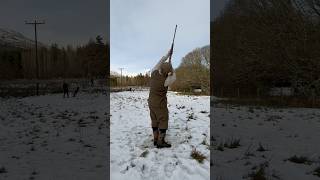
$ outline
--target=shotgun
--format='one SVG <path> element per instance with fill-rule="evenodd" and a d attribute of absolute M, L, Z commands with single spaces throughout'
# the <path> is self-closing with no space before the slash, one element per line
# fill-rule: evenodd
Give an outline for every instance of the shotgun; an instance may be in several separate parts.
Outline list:
<path fill-rule="evenodd" d="M 171 63 L 171 59 L 173 52 L 174 42 L 177 28 L 177 26 L 176 24 L 173 38 L 171 49 L 172 53 L 170 55 L 169 60 L 170 65 Z"/>

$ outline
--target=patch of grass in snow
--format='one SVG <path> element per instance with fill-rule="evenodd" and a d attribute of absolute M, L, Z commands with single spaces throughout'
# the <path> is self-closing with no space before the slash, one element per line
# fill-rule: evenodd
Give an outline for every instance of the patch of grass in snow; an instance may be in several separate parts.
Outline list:
<path fill-rule="evenodd" d="M 7 171 L 5 167 L 3 165 L 0 169 L 0 174 L 5 173 L 7 173 Z"/>
<path fill-rule="evenodd" d="M 265 147 L 262 147 L 264 146 L 260 143 L 259 142 L 259 146 L 257 150 L 257 151 L 261 152 L 268 151 Z"/>
<path fill-rule="evenodd" d="M 265 169 L 262 167 L 260 167 L 257 171 L 250 174 L 249 173 L 249 177 L 251 177 L 251 180 L 267 180 L 265 173 Z"/>
<path fill-rule="evenodd" d="M 191 157 L 196 160 L 200 163 L 204 163 L 202 162 L 207 158 L 205 156 L 195 149 L 193 149 L 191 153 Z"/>
<path fill-rule="evenodd" d="M 140 156 L 141 157 L 146 157 L 149 153 L 149 151 L 147 150 L 143 152 Z"/>
<path fill-rule="evenodd" d="M 207 140 L 206 142 L 206 138 L 205 137 L 201 143 L 203 145 L 208 145 Z"/>
<path fill-rule="evenodd" d="M 313 175 L 320 177 L 320 166 L 318 167 L 313 171 Z"/>
<path fill-rule="evenodd" d="M 187 92 L 177 92 L 176 95 L 180 95 L 185 96 L 185 95 L 192 96 L 206 96 L 210 95 L 204 92 L 200 93 L 197 93 L 189 91 Z"/>
<path fill-rule="evenodd" d="M 220 151 L 224 151 L 224 145 L 225 144 L 221 143 L 216 147 L 216 150 Z"/>
<path fill-rule="evenodd" d="M 255 156 L 255 155 L 251 150 L 252 144 L 250 144 L 244 154 L 245 157 Z"/>
<path fill-rule="evenodd" d="M 249 98 L 229 98 L 219 99 L 219 103 L 230 105 L 239 105 L 244 106 L 242 105 L 249 106 L 260 106 L 276 108 L 291 107 L 295 107 L 314 108 L 319 108 L 320 106 L 320 102 L 319 100 L 313 101 L 313 100 L 309 98 L 289 97 L 273 97 L 257 98 L 251 97 L 253 98 L 247 97 Z"/>
<path fill-rule="evenodd" d="M 258 166 L 255 166 L 251 169 L 255 171 L 251 173 L 247 176 L 249 176 L 251 180 L 267 180 L 266 174 L 266 170 L 265 170 L 268 166 L 268 162 L 264 162 L 266 163 L 263 163 Z"/>
<path fill-rule="evenodd" d="M 224 151 L 224 148 L 234 149 L 240 147 L 240 139 L 236 139 L 232 138 L 233 139 L 230 139 L 223 143 L 224 142 L 218 143 L 218 144 L 215 149 L 219 151 Z"/>
<path fill-rule="evenodd" d="M 176 108 L 179 109 L 184 109 L 187 108 L 183 105 L 184 106 L 180 106 L 176 105 Z"/>
<path fill-rule="evenodd" d="M 191 119 L 195 120 L 196 119 L 193 112 L 189 114 L 187 118 L 187 121 L 190 121 Z"/>
<path fill-rule="evenodd" d="M 281 121 L 282 117 L 278 115 L 271 115 L 270 117 L 269 115 L 265 121 L 268 121 L 279 122 L 280 119 Z"/>
<path fill-rule="evenodd" d="M 312 162 L 308 157 L 302 156 L 297 156 L 295 155 L 287 159 L 288 160 L 291 162 L 299 164 L 304 164 L 308 165 L 312 164 Z"/>
<path fill-rule="evenodd" d="M 228 141 L 224 143 L 224 147 L 231 149 L 232 149 L 236 148 L 240 146 L 240 139 L 232 139 L 234 138 L 231 139 Z"/>

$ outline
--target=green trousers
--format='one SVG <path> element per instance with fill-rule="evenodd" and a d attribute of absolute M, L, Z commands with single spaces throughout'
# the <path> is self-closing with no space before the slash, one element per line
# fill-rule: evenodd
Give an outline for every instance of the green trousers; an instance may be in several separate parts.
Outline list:
<path fill-rule="evenodd" d="M 165 105 L 165 107 L 154 107 L 149 105 L 150 114 L 151 120 L 151 126 L 154 127 L 158 127 L 160 129 L 168 129 L 168 121 L 169 117 L 168 113 L 168 109 Z"/>

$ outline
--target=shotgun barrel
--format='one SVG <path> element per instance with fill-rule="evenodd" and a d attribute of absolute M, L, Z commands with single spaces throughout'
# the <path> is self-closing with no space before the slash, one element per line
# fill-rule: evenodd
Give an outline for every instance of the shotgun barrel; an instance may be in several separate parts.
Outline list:
<path fill-rule="evenodd" d="M 171 59 L 173 51 L 174 43 L 176 34 L 177 26 L 176 24 L 175 29 L 173 39 L 171 48 L 172 52 L 170 55 L 169 59 L 169 63 L 171 63 Z"/>

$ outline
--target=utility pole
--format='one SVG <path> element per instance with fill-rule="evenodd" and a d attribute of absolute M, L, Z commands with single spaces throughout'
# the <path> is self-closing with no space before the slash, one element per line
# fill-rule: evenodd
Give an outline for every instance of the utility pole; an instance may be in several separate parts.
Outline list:
<path fill-rule="evenodd" d="M 119 68 L 121 72 L 120 83 L 121 91 L 122 89 L 122 70 L 125 68 Z"/>
<path fill-rule="evenodd" d="M 35 48 L 36 64 L 36 77 L 37 81 L 36 86 L 36 94 L 38 97 L 39 93 L 39 66 L 38 57 L 37 36 L 37 25 L 44 24 L 45 24 L 45 21 L 40 21 L 34 20 L 32 21 L 25 21 L 25 24 L 34 25 L 35 37 Z"/>

